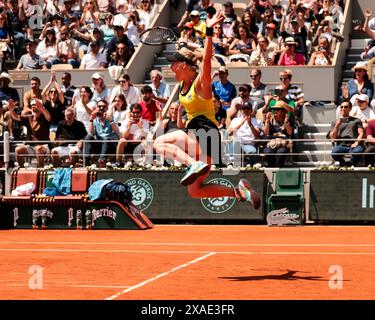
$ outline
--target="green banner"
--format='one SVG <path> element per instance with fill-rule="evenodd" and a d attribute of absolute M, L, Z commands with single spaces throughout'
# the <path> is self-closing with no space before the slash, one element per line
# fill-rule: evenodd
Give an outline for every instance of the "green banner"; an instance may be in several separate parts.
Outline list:
<path fill-rule="evenodd" d="M 227 197 L 207 199 L 195 199 L 191 198 L 186 187 L 180 185 L 180 181 L 185 172 L 157 171 L 153 172 L 145 171 L 107 171 L 98 171 L 97 179 L 105 179 L 112 178 L 118 182 L 126 183 L 131 186 L 133 197 L 133 203 L 137 206 L 151 219 L 161 219 L 173 221 L 186 220 L 264 220 L 263 207 L 263 203 L 260 209 L 256 210 L 248 203 L 244 203 L 232 198 Z M 230 187 L 237 186 L 238 182 L 241 178 L 245 178 L 249 180 L 253 187 L 261 196 L 264 194 L 265 182 L 265 176 L 263 171 L 255 171 L 245 171 L 235 175 L 224 175 L 220 172 L 212 172 L 206 182 L 219 184 Z"/>
<path fill-rule="evenodd" d="M 311 171 L 311 177 L 310 200 L 310 219 L 316 221 L 326 220 L 329 221 L 375 221 L 375 171 Z"/>

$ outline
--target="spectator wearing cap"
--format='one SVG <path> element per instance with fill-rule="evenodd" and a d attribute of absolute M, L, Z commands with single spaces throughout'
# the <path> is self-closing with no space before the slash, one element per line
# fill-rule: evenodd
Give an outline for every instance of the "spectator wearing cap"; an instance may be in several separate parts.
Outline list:
<path fill-rule="evenodd" d="M 256 49 L 256 43 L 255 39 L 251 37 L 250 31 L 248 30 L 247 25 L 239 24 L 238 28 L 236 32 L 236 37 L 231 43 L 228 50 L 230 56 L 228 57 L 230 61 L 243 61 L 249 63 L 251 53 Z"/>
<path fill-rule="evenodd" d="M 115 36 L 115 32 L 113 22 L 114 18 L 112 14 L 113 13 L 107 13 L 104 18 L 105 24 L 100 27 L 103 37 L 104 43 L 108 44 Z"/>
<path fill-rule="evenodd" d="M 211 78 L 219 77 L 219 79 L 213 82 L 212 85 L 213 94 L 218 96 L 221 102 L 223 110 L 228 110 L 230 107 L 232 100 L 237 96 L 237 92 L 236 88 L 234 84 L 228 80 L 229 72 L 227 68 L 223 66 L 222 66 L 217 70 L 219 71 L 214 72 L 213 77 Z"/>
<path fill-rule="evenodd" d="M 10 85 L 13 81 L 13 80 L 9 74 L 3 71 L 0 75 L 0 101 L 7 101 L 11 99 L 13 100 L 16 106 L 19 106 L 20 99 L 19 96 L 17 89 L 10 87 Z"/>
<path fill-rule="evenodd" d="M 83 139 L 87 136 L 87 132 L 84 125 L 81 121 L 76 120 L 75 109 L 69 106 L 64 112 L 64 119 L 59 122 L 56 130 L 55 147 L 51 151 L 52 162 L 55 167 L 61 167 L 61 160 L 69 158 L 70 165 L 75 165 L 78 160 L 78 156 L 81 152 L 83 145 Z M 68 142 L 61 142 L 66 141 Z"/>
<path fill-rule="evenodd" d="M 183 30 L 180 34 L 180 38 L 179 38 L 177 47 L 180 49 L 183 47 L 185 47 L 191 50 L 194 50 L 198 48 L 201 48 L 203 45 L 202 39 L 197 37 L 196 34 L 194 27 L 192 22 L 188 22 L 183 25 Z"/>
<path fill-rule="evenodd" d="M 327 135 L 327 138 L 331 139 L 334 145 L 331 154 L 334 161 L 339 161 L 341 166 L 349 166 L 356 165 L 361 159 L 361 154 L 364 149 L 363 145 L 364 131 L 362 122 L 360 119 L 350 116 L 352 105 L 349 100 L 344 100 L 340 106 L 340 118 L 332 122 L 330 130 Z M 348 163 L 344 158 L 345 154 L 351 154 L 351 159 Z M 336 139 L 340 139 L 337 142 Z"/>
<path fill-rule="evenodd" d="M 93 93 L 92 100 L 97 102 L 101 100 L 105 100 L 108 104 L 109 102 L 111 91 L 111 89 L 106 86 L 104 80 L 104 76 L 103 74 L 99 72 L 95 72 L 91 77 L 92 81 L 92 86 L 91 90 Z"/>
<path fill-rule="evenodd" d="M 265 36 L 268 41 L 268 49 L 274 52 L 275 55 L 280 53 L 280 45 L 279 38 L 277 35 L 276 25 L 273 23 L 268 23 L 266 26 Z"/>
<path fill-rule="evenodd" d="M 241 110 L 244 103 L 250 100 L 250 93 L 251 89 L 250 85 L 246 84 L 241 84 L 239 87 L 239 93 L 237 97 L 232 100 L 231 105 L 228 111 L 228 115 L 230 120 L 232 120 L 237 117 L 242 117 L 242 110 Z"/>
<path fill-rule="evenodd" d="M 42 61 L 41 57 L 37 54 L 36 53 L 36 49 L 37 45 L 34 41 L 31 41 L 27 42 L 26 47 L 27 53 L 23 55 L 22 55 L 17 65 L 16 70 L 36 70 L 44 68 L 47 69 L 46 63 Z"/>
<path fill-rule="evenodd" d="M 375 166 L 375 120 L 369 120 L 368 123 L 366 130 L 366 138 L 365 142 L 366 148 L 364 152 L 365 153 L 364 158 L 366 166 Z"/>
<path fill-rule="evenodd" d="M 57 57 L 60 61 L 60 63 L 69 64 L 74 68 L 79 68 L 80 65 L 79 60 L 79 51 L 80 45 L 77 40 L 71 38 L 70 32 L 68 27 L 64 25 L 60 29 L 60 40 L 57 45 Z"/>
<path fill-rule="evenodd" d="M 252 104 L 249 102 L 245 102 L 242 107 L 243 117 L 241 118 L 234 118 L 231 123 L 228 129 L 228 133 L 232 140 L 229 146 L 230 152 L 229 150 L 230 155 L 229 162 L 233 163 L 236 155 L 236 150 L 240 149 L 242 154 L 243 153 L 247 156 L 246 164 L 254 165 L 258 160 L 256 156 L 257 152 L 256 142 L 255 140 L 259 139 L 261 133 L 263 129 L 262 121 L 255 119 L 252 115 Z M 236 144 L 241 144 L 239 149 Z"/>
<path fill-rule="evenodd" d="M 193 27 L 195 31 L 197 37 L 203 40 L 204 40 L 206 33 L 206 22 L 201 20 L 200 21 L 200 16 L 199 11 L 195 10 L 193 10 L 190 14 L 190 20 L 193 24 Z"/>
<path fill-rule="evenodd" d="M 163 80 L 163 76 L 161 72 L 159 70 L 155 69 L 150 72 L 151 83 L 150 86 L 152 88 L 153 94 L 153 98 L 160 103 L 161 107 L 164 107 L 168 100 L 170 96 L 170 88 L 168 83 Z"/>
<path fill-rule="evenodd" d="M 363 128 L 366 130 L 368 121 L 375 118 L 375 113 L 373 109 L 369 106 L 369 97 L 365 94 L 359 94 L 361 95 L 357 95 L 357 106 L 353 106 L 350 112 L 350 115 L 359 119 L 362 121 Z"/>
<path fill-rule="evenodd" d="M 15 105 L 12 99 L 9 102 L 9 108 L 11 117 L 16 121 L 20 121 L 22 125 L 26 126 L 28 135 L 27 140 L 31 140 L 34 141 L 33 145 L 23 145 L 17 146 L 15 150 L 16 158 L 21 168 L 24 167 L 25 157 L 36 155 L 38 167 L 43 167 L 45 158 L 49 152 L 49 147 L 46 141 L 50 141 L 49 132 L 51 118 L 51 114 L 43 106 L 42 101 L 38 100 L 34 100 L 30 103 L 31 107 L 31 111 L 29 114 L 19 115 L 15 112 Z M 38 141 L 44 141 L 39 143 Z"/>
<path fill-rule="evenodd" d="M 285 48 L 281 53 L 277 64 L 280 66 L 288 66 L 305 65 L 305 57 L 303 54 L 299 53 L 296 51 L 298 44 L 293 37 L 289 37 L 285 39 Z"/>
<path fill-rule="evenodd" d="M 257 40 L 258 46 L 257 44 L 257 49 L 252 52 L 250 57 L 249 64 L 249 65 L 254 66 L 267 66 L 274 65 L 274 61 L 275 57 L 274 52 L 268 48 L 269 43 L 267 38 L 263 36 L 259 36 Z"/>
<path fill-rule="evenodd" d="M 111 61 L 112 54 L 116 52 L 117 46 L 120 43 L 125 43 L 126 45 L 129 56 L 130 56 L 135 52 L 133 43 L 129 40 L 128 36 L 124 33 L 124 27 L 120 25 L 114 25 L 115 35 L 115 37 L 111 40 L 107 46 L 106 51 L 106 53 L 107 61 Z"/>
<path fill-rule="evenodd" d="M 106 67 L 107 63 L 106 56 L 103 54 L 99 52 L 99 45 L 100 44 L 95 41 L 91 41 L 90 44 L 91 51 L 83 56 L 81 61 L 80 68 L 81 69 L 103 69 Z"/>
<path fill-rule="evenodd" d="M 270 140 L 264 148 L 263 151 L 266 156 L 267 165 L 270 167 L 283 167 L 285 163 L 287 154 L 290 152 L 290 145 L 288 145 L 288 139 L 291 139 L 293 134 L 293 126 L 289 118 L 288 113 L 288 107 L 285 101 L 279 100 L 273 107 L 273 112 L 267 112 L 266 117 L 264 128 L 264 135 Z"/>
<path fill-rule="evenodd" d="M 162 109 L 159 102 L 153 98 L 153 94 L 152 89 L 150 86 L 146 85 L 141 88 L 142 98 L 142 102 L 141 100 L 140 104 L 142 108 L 142 114 L 141 112 L 142 119 L 144 119 L 148 121 L 150 127 L 154 126 L 156 124 L 157 114 L 158 112 L 162 112 Z"/>
<path fill-rule="evenodd" d="M 57 41 L 54 29 L 50 28 L 46 30 L 46 34 L 44 39 L 39 43 L 36 49 L 36 54 L 38 54 L 43 62 L 44 62 L 49 70 L 53 64 L 57 64 L 61 61 L 57 58 Z"/>
<path fill-rule="evenodd" d="M 292 38 L 294 43 L 296 41 L 295 47 L 295 51 L 303 55 L 306 60 L 307 54 L 307 31 L 305 26 L 303 17 L 302 13 L 298 13 L 293 19 L 291 15 L 292 14 L 284 15 L 280 25 L 280 33 L 286 45 L 287 39 L 291 42 L 290 38 Z M 286 17 L 290 22 L 290 32 L 287 32 L 287 24 Z"/>

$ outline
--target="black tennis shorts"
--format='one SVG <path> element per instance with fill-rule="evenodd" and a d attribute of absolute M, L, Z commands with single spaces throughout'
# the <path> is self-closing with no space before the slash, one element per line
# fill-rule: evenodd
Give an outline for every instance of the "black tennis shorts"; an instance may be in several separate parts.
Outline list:
<path fill-rule="evenodd" d="M 205 116 L 199 115 L 191 120 L 183 131 L 188 132 L 192 132 L 194 133 L 201 148 L 206 155 L 212 158 L 213 164 L 220 166 L 222 165 L 221 156 L 221 135 L 215 123 L 214 123 Z"/>

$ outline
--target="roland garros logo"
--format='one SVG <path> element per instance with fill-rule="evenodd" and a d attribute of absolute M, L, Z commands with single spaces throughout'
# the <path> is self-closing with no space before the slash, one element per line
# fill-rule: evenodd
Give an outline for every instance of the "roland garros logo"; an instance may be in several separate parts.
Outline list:
<path fill-rule="evenodd" d="M 201 201 L 202 204 L 205 209 L 206 210 L 212 213 L 223 213 L 231 209 L 236 201 L 236 199 L 235 198 L 227 197 L 220 197 L 218 198 L 202 198 Z M 214 178 L 206 183 L 217 184 L 230 188 L 234 188 L 234 186 L 229 180 L 221 178 Z"/>
<path fill-rule="evenodd" d="M 148 208 L 151 204 L 153 200 L 154 194 L 153 189 L 151 185 L 147 180 L 139 178 L 133 178 L 126 181 L 125 184 L 127 184 L 131 189 L 132 195 L 132 199 L 133 197 L 132 203 L 136 206 L 141 210 L 144 210 Z"/>

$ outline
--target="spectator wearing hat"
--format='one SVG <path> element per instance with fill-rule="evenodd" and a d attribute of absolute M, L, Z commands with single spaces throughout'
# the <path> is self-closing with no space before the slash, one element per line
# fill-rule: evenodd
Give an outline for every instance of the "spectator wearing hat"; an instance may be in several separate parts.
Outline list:
<path fill-rule="evenodd" d="M 103 69 L 106 67 L 107 63 L 106 56 L 103 54 L 99 52 L 99 43 L 95 41 L 91 41 L 89 45 L 91 49 L 90 53 L 85 54 L 82 58 L 80 66 L 80 69 Z"/>
<path fill-rule="evenodd" d="M 356 65 L 352 68 L 353 72 L 353 78 L 348 81 L 347 87 L 348 93 L 342 92 L 341 95 L 343 96 L 347 95 L 353 105 L 357 105 L 356 101 L 358 94 L 365 94 L 369 97 L 369 101 L 373 100 L 374 92 L 374 86 L 369 77 L 368 72 L 368 66 L 366 62 L 361 61 L 356 63 Z"/>
<path fill-rule="evenodd" d="M 267 112 L 266 117 L 264 128 L 264 135 L 270 140 L 264 148 L 263 151 L 266 156 L 267 165 L 270 167 L 282 167 L 285 165 L 286 157 L 289 152 L 291 147 L 290 140 L 288 140 L 292 138 L 294 128 L 289 118 L 288 113 L 288 107 L 286 102 L 282 100 L 278 100 L 273 107 L 273 112 Z"/>
<path fill-rule="evenodd" d="M 364 138 L 364 131 L 362 122 L 360 119 L 350 116 L 352 105 L 349 100 L 344 100 L 340 106 L 340 118 L 332 122 L 330 130 L 327 135 L 327 138 L 331 139 L 334 145 L 332 149 L 332 157 L 334 161 L 339 161 L 341 166 L 349 166 L 356 165 L 361 159 L 361 153 L 363 152 L 364 148 L 362 139 Z M 351 154 L 351 160 L 348 162 L 345 161 L 344 156 L 346 154 Z M 340 139 L 337 142 L 336 139 Z M 349 140 L 342 140 L 347 139 Z"/>
<path fill-rule="evenodd" d="M 297 52 L 296 49 L 298 45 L 298 43 L 291 37 L 289 37 L 285 39 L 285 49 L 281 52 L 278 63 L 276 63 L 280 66 L 288 66 L 305 65 L 305 56 L 302 54 Z"/>
<path fill-rule="evenodd" d="M 111 91 L 111 89 L 106 86 L 104 80 L 104 76 L 103 74 L 99 72 L 95 72 L 91 77 L 92 81 L 92 86 L 91 90 L 93 93 L 92 100 L 96 102 L 100 101 L 101 100 L 105 100 L 108 104 L 109 102 Z"/>
<path fill-rule="evenodd" d="M 168 100 L 170 96 L 170 88 L 168 83 L 163 80 L 163 76 L 161 72 L 159 70 L 155 69 L 150 72 L 151 83 L 150 86 L 152 88 L 153 94 L 153 98 L 160 103 L 161 107 L 164 107 Z"/>
<path fill-rule="evenodd" d="M 375 120 L 369 120 L 368 123 L 366 130 L 366 137 L 365 144 L 366 148 L 364 152 L 365 153 L 364 157 L 366 166 L 374 166 L 375 164 Z"/>
<path fill-rule="evenodd" d="M 204 40 L 206 33 L 206 25 L 205 21 L 200 20 L 200 15 L 199 11 L 195 10 L 193 10 L 190 14 L 190 20 L 193 24 L 193 26 L 196 35 L 198 39 Z"/>
<path fill-rule="evenodd" d="M 356 117 L 362 121 L 362 123 L 364 130 L 366 130 L 368 121 L 375 118 L 375 113 L 373 109 L 369 106 L 369 97 L 365 94 L 359 94 L 361 95 L 357 95 L 357 106 L 353 106 L 350 112 L 350 116 Z"/>
<path fill-rule="evenodd" d="M 177 48 L 180 49 L 184 47 L 189 48 L 187 49 L 194 50 L 200 48 L 203 46 L 203 42 L 201 38 L 197 37 L 196 34 L 194 27 L 193 22 L 188 22 L 183 25 L 183 30 L 180 34 L 180 39 L 179 37 Z"/>
<path fill-rule="evenodd" d="M 26 45 L 26 47 L 27 53 L 21 56 L 21 57 L 17 65 L 16 70 L 36 70 L 44 68 L 47 69 L 46 63 L 42 61 L 41 57 L 37 54 L 36 55 L 36 50 L 37 44 L 33 41 L 28 41 Z"/>
<path fill-rule="evenodd" d="M 48 69 L 50 69 L 53 64 L 57 64 L 60 63 L 60 62 L 57 56 L 57 40 L 55 32 L 53 28 L 50 28 L 46 30 L 46 34 L 44 39 L 39 43 L 36 49 L 36 54 L 38 54 L 43 62 L 45 63 Z"/>
<path fill-rule="evenodd" d="M 236 155 L 236 150 L 241 150 L 241 153 L 245 154 L 247 159 L 246 164 L 254 165 L 258 160 L 256 156 L 257 152 L 257 149 L 255 140 L 259 139 L 261 133 L 263 128 L 261 121 L 252 116 L 252 105 L 249 101 L 244 103 L 242 107 L 243 117 L 241 118 L 238 117 L 233 119 L 228 129 L 228 133 L 232 140 L 229 146 L 229 153 L 230 155 L 229 162 L 233 163 Z M 238 143 L 240 144 L 240 148 L 238 148 Z"/>
<path fill-rule="evenodd" d="M 223 110 L 228 110 L 230 107 L 232 100 L 237 96 L 237 92 L 236 88 L 234 84 L 228 80 L 229 73 L 228 69 L 224 66 L 222 66 L 217 70 L 219 71 L 215 71 L 212 78 L 219 77 L 219 79 L 213 82 L 212 85 L 213 94 L 218 96 L 221 102 Z"/>
<path fill-rule="evenodd" d="M 32 145 L 23 145 L 17 146 L 15 150 L 16 158 L 21 168 L 24 167 L 25 157 L 36 155 L 38 167 L 43 167 L 45 158 L 49 152 L 49 144 L 44 142 L 50 140 L 49 136 L 50 132 L 49 130 L 51 119 L 51 114 L 43 106 L 42 101 L 36 100 L 31 101 L 31 112 L 24 115 L 20 115 L 15 112 L 16 105 L 14 104 L 13 100 L 9 100 L 9 109 L 11 117 L 16 121 L 20 121 L 23 125 L 27 127 L 27 131 L 28 135 L 27 140 L 36 142 Z M 38 142 L 39 141 L 45 141 L 43 142 Z"/>
<path fill-rule="evenodd" d="M 303 14 L 299 12 L 293 19 L 292 16 L 293 10 L 287 15 L 283 15 L 283 18 L 280 24 L 280 34 L 286 44 L 288 38 L 292 42 L 290 39 L 291 37 L 295 43 L 295 51 L 303 55 L 306 60 L 307 54 L 307 31 L 304 23 Z M 290 32 L 287 32 L 287 24 L 286 17 L 290 22 L 291 27 Z"/>
<path fill-rule="evenodd" d="M 79 60 L 79 51 L 80 45 L 77 40 L 71 38 L 70 32 L 68 27 L 64 25 L 60 29 L 60 40 L 57 46 L 57 56 L 60 61 L 60 63 L 69 64 L 74 68 L 79 68 L 80 65 Z"/>
<path fill-rule="evenodd" d="M 231 105 L 228 111 L 228 115 L 230 120 L 232 120 L 237 117 L 242 117 L 242 107 L 244 103 L 250 100 L 250 93 L 251 89 L 250 85 L 246 84 L 241 84 L 239 87 L 239 94 L 237 97 L 232 100 Z"/>
<path fill-rule="evenodd" d="M 12 99 L 15 105 L 18 106 L 20 101 L 19 95 L 17 89 L 10 87 L 10 84 L 14 81 L 8 73 L 2 72 L 0 75 L 0 101 L 7 101 L 11 99 Z"/>

